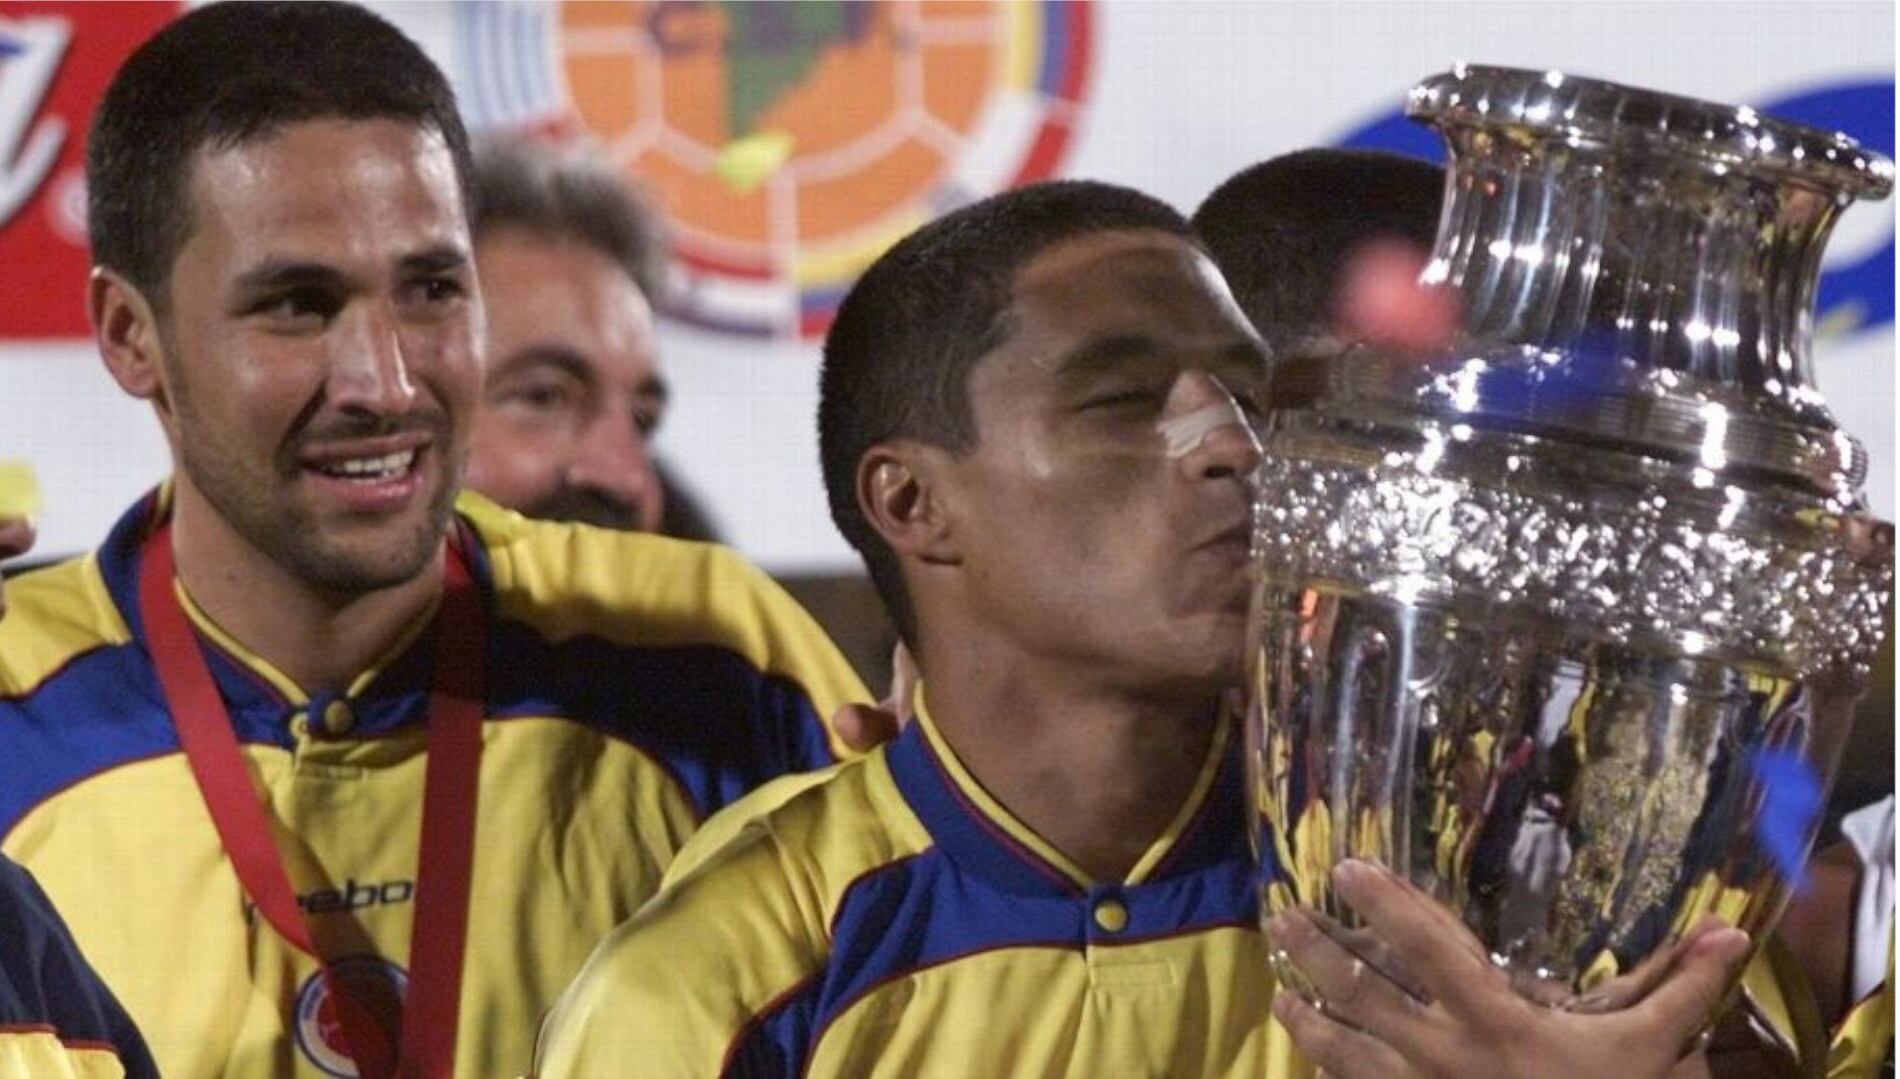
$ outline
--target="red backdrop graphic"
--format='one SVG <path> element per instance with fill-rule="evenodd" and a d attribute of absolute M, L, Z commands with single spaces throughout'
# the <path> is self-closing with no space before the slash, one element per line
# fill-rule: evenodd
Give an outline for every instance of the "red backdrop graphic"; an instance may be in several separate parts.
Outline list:
<path fill-rule="evenodd" d="M 83 300 L 89 261 L 85 232 L 83 165 L 85 134 L 94 108 L 116 70 L 136 47 L 179 13 L 180 4 L 169 2 L 0 2 L 0 338 L 69 339 L 89 336 Z"/>

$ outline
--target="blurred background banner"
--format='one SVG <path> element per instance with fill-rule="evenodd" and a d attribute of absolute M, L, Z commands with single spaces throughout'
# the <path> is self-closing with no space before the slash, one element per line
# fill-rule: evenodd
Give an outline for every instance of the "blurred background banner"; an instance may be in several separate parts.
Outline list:
<path fill-rule="evenodd" d="M 678 283 L 669 310 L 680 321 L 737 337 L 821 338 L 851 281 L 883 250 L 932 216 L 990 192 L 1055 175 L 1072 141 L 1088 79 L 1094 11 L 1086 2 L 1035 3 L 674 3 L 470 4 L 454 7 L 455 78 L 468 122 L 476 128 L 512 127 L 590 141 L 643 186 L 668 217 Z"/>
<path fill-rule="evenodd" d="M 0 4 L 0 276 L 0 344 L 25 341 L 66 342 L 87 337 L 84 290 L 88 267 L 83 156 L 85 133 L 93 107 L 125 57 L 182 9 L 176 3 L 102 4 L 50 3 Z M 10 455 L 32 448 L 19 428 L 8 422 L 0 439 L 0 450 Z M 23 388 L 10 369 L 0 374 L 0 391 L 10 398 Z M 44 438 L 36 426 L 23 433 Z"/>
<path fill-rule="evenodd" d="M 373 3 L 431 51 L 454 79 L 472 127 L 511 127 L 591 142 L 641 184 L 669 222 L 675 249 L 660 355 L 675 394 L 659 449 L 733 544 L 780 576 L 822 577 L 858 569 L 825 513 L 813 424 L 819 339 L 852 278 L 894 238 L 941 211 L 1012 184 L 1059 175 L 1130 183 L 1189 211 L 1221 180 L 1249 163 L 1304 145 L 1353 144 L 1437 155 L 1433 139 L 1397 114 L 1410 83 L 1459 61 L 1557 69 L 1733 103 L 1847 132 L 1883 153 L 1894 153 L 1894 11 L 1889 3 L 1224 3 L 1056 0 L 1037 3 Z M 30 460 L 47 490 L 39 553 L 51 556 L 90 548 L 129 501 L 164 473 L 166 451 L 147 409 L 115 391 L 86 338 L 82 143 L 92 104 L 125 54 L 179 8 L 171 3 L 0 3 L 0 457 Z M 1889 202 L 1851 209 L 1828 250 L 1816 344 L 1821 389 L 1874 460 L 1867 490 L 1877 513 L 1894 517 L 1894 208 Z"/>

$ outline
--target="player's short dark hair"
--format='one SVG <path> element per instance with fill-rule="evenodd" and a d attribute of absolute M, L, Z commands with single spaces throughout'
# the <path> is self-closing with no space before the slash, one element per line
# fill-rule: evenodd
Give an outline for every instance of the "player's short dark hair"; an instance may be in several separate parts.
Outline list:
<path fill-rule="evenodd" d="M 1270 347 L 1277 349 L 1326 332 L 1332 315 L 1334 294 L 1343 265 L 1354 250 L 1374 238 L 1399 238 L 1428 252 L 1433 246 L 1444 189 L 1444 171 L 1424 160 L 1389 153 L 1338 149 L 1309 149 L 1280 156 L 1244 169 L 1220 185 L 1192 215 L 1194 229 L 1226 279 L 1241 308 Z"/>
<path fill-rule="evenodd" d="M 978 361 L 1008 338 L 1016 272 L 1047 248 L 1088 234 L 1154 229 L 1193 240 L 1187 223 L 1175 209 L 1138 191 L 1097 182 L 1059 181 L 1022 187 L 961 208 L 916 230 L 879 258 L 848 293 L 826 338 L 820 384 L 819 429 L 822 467 L 834 524 L 861 556 L 904 641 L 917 647 L 915 615 L 895 555 L 866 520 L 856 496 L 856 470 L 865 453 L 878 444 L 897 438 L 912 439 L 960 454 L 974 447 L 977 435 L 968 394 L 968 376 Z"/>
<path fill-rule="evenodd" d="M 246 2 L 210 4 L 183 15 L 137 49 L 115 76 L 93 118 L 86 151 L 89 228 L 94 263 L 119 271 L 163 311 L 171 265 L 193 228 L 188 188 L 193 158 L 200 148 L 226 149 L 271 136 L 289 124 L 318 119 L 394 119 L 439 132 L 452 155 L 466 203 L 469 140 L 446 77 L 420 48 L 384 19 L 350 3 Z"/>
<path fill-rule="evenodd" d="M 472 226 L 477 239 L 491 229 L 511 227 L 551 239 L 573 241 L 601 252 L 620 265 L 650 302 L 659 307 L 664 297 L 664 240 L 657 217 L 626 179 L 588 157 L 517 136 L 486 136 L 477 140 L 474 157 Z"/>

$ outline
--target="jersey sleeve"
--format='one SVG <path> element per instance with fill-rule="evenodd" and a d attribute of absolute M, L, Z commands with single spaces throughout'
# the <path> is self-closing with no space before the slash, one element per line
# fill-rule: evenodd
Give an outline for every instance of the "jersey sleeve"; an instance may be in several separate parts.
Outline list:
<path fill-rule="evenodd" d="M 158 1074 L 146 1045 L 129 1017 L 81 954 L 69 931 L 29 873 L 13 862 L 0 857 L 0 1075 L 153 1077 Z"/>
<path fill-rule="evenodd" d="M 851 754 L 831 726 L 841 705 L 870 698 L 854 671 L 817 622 L 771 578 L 728 547 L 526 519 L 465 493 L 457 504 L 476 531 L 496 597 L 497 625 L 490 649 L 501 657 L 491 678 L 491 705 L 502 710 L 557 707 L 562 716 L 632 742 L 671 770 L 702 819 L 777 776 L 820 768 Z"/>
<path fill-rule="evenodd" d="M 838 736 L 833 723 L 840 708 L 845 704 L 867 702 L 873 699 L 840 651 L 812 616 L 776 582 L 734 552 L 720 548 L 719 553 L 728 564 L 730 574 L 752 592 L 751 607 L 767 652 L 761 658 L 762 669 L 775 673 L 800 690 L 815 716 L 816 728 L 808 726 L 794 708 L 782 715 L 768 714 L 762 720 L 780 725 L 785 737 L 787 772 L 808 772 L 857 755 Z"/>
<path fill-rule="evenodd" d="M 804 791 L 823 783 L 838 766 L 785 775 L 770 781 L 720 810 L 704 822 L 688 839 L 666 868 L 662 888 L 694 872 L 732 842 L 747 825 L 767 815 Z"/>
<path fill-rule="evenodd" d="M 764 820 L 752 822 L 698 871 L 676 882 L 603 942 L 545 1022 L 535 1063 L 538 1079 L 566 1079 L 623 1073 L 635 1061 L 641 1075 L 655 1077 L 755 1076 L 796 1074 L 799 1064 L 762 1033 L 780 1003 L 794 994 L 823 968 L 826 937 L 818 893 Z"/>

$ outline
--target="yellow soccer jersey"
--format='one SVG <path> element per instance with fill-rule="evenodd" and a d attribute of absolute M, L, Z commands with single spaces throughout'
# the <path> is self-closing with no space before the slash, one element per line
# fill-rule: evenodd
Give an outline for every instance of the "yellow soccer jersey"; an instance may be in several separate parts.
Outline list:
<path fill-rule="evenodd" d="M 1895 997 L 1892 988 L 1893 955 L 1891 938 L 1888 945 L 1886 977 L 1865 996 L 1854 1003 L 1830 1030 L 1825 1027 L 1806 974 L 1778 939 L 1759 951 L 1744 973 L 1742 1007 L 1754 1012 L 1792 1052 L 1804 1074 L 1824 1075 L 1829 1079 L 1869 1079 L 1880 1074 L 1894 1044 Z"/>
<path fill-rule="evenodd" d="M 457 534 L 493 617 L 457 1063 L 464 1076 L 514 1075 L 528 1068 L 537 1021 L 601 938 L 654 893 L 669 860 L 705 816 L 771 777 L 830 764 L 837 752 L 822 721 L 865 691 L 819 628 L 782 591 L 728 550 L 669 539 L 531 522 L 465 495 Z M 105 982 L 120 996 L 167 1076 L 329 1076 L 350 1072 L 314 960 L 279 939 L 243 896 L 165 710 L 139 624 L 135 587 L 142 540 L 164 507 L 156 497 L 131 511 L 96 555 L 20 577 L 10 590 L 13 611 L 0 627 L 0 848 L 36 874 Z M 310 697 L 192 611 L 243 753 L 275 823 L 281 857 L 315 939 L 341 975 L 401 990 L 410 948 L 433 634 L 430 626 L 342 693 Z"/>
<path fill-rule="evenodd" d="M 1895 996 L 1893 990 L 1893 965 L 1890 946 L 1887 978 L 1868 995 L 1855 1003 L 1831 1033 L 1826 1070 L 1827 1079 L 1868 1079 L 1881 1073 L 1883 1064 L 1892 1057 L 1895 1033 Z"/>
<path fill-rule="evenodd" d="M 40 1079 L 147 1079 L 157 1074 L 144 1043 L 123 1010 L 88 965 L 31 875 L 10 861 L 0 857 L 0 1076 Z"/>
<path fill-rule="evenodd" d="M 1296 1076 L 1289 1042 L 1268 1012 L 1274 985 L 1259 932 L 1244 825 L 1241 759 L 1223 728 L 1187 805 L 1123 883 L 1097 883 L 1013 818 L 966 773 L 920 707 L 916 721 L 897 741 L 767 812 L 608 939 L 550 1017 L 539 1060 L 540 1079 L 615 1076 Z"/>

